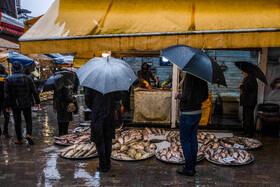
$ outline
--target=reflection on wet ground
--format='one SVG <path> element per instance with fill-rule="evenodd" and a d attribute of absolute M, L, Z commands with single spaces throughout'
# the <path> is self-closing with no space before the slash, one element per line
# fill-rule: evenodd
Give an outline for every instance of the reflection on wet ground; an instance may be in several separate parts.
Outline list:
<path fill-rule="evenodd" d="M 69 160 L 59 157 L 57 151 L 61 146 L 53 145 L 53 136 L 58 134 L 57 130 L 56 115 L 52 112 L 52 108 L 49 101 L 42 105 L 43 110 L 33 115 L 33 136 L 35 141 L 35 145 L 31 146 L 27 144 L 21 145 L 16 145 L 12 142 L 15 140 L 15 133 L 12 125 L 8 126 L 10 131 L 14 135 L 12 139 L 0 138 L 0 186 L 100 186 L 280 186 L 280 172 L 279 168 L 280 162 L 280 138 L 276 137 L 260 137 L 259 140 L 265 145 L 261 149 L 250 151 L 255 156 L 255 161 L 249 165 L 237 167 L 229 167 L 214 165 L 204 160 L 197 164 L 197 174 L 193 177 L 180 176 L 176 173 L 176 169 L 181 166 L 168 164 L 159 161 L 154 157 L 147 160 L 136 162 L 126 162 L 112 161 L 112 167 L 110 171 L 106 173 L 101 173 L 95 170 L 98 162 L 97 158 L 86 160 Z M 76 116 L 70 127 L 74 128 L 80 116 Z M 1 117 L 0 121 L 3 125 L 3 120 Z"/>

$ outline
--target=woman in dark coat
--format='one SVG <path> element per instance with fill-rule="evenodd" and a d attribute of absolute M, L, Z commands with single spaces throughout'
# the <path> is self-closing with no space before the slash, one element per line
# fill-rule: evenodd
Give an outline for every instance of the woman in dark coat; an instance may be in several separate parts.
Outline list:
<path fill-rule="evenodd" d="M 245 72 L 242 71 L 244 78 L 241 84 L 238 85 L 238 89 L 239 88 L 241 93 L 240 96 L 240 106 L 243 106 L 243 126 L 244 132 L 249 138 L 253 138 L 255 132 L 254 117 L 254 110 L 257 103 L 258 84 L 257 83 L 256 78 L 253 77 Z"/>
<path fill-rule="evenodd" d="M 73 102 L 73 98 L 72 98 L 70 89 L 65 86 L 58 90 L 56 90 L 54 91 L 53 104 L 54 110 L 57 114 L 57 119 L 58 125 L 59 135 L 63 135 L 68 134 L 68 126 L 70 121 L 72 121 L 72 112 L 68 112 L 67 109 L 68 104 Z"/>
<path fill-rule="evenodd" d="M 91 133 L 91 141 L 95 141 L 97 151 L 99 156 L 99 164 L 97 169 L 103 172 L 107 172 L 110 168 L 111 160 L 110 160 L 112 148 L 112 139 L 115 138 L 115 121 L 114 116 L 116 105 L 116 101 L 119 101 L 121 98 L 121 92 L 114 92 L 108 93 L 104 95 L 90 88 L 85 87 L 85 101 L 87 106 L 92 110 Z"/>

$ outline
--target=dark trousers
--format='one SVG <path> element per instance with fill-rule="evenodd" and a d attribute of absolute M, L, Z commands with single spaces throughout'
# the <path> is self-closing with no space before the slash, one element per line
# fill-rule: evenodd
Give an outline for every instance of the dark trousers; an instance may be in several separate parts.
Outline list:
<path fill-rule="evenodd" d="M 3 133 L 8 133 L 8 126 L 10 118 L 10 113 L 6 112 L 5 108 L 4 110 L 3 108 L 2 110 L 4 117 L 4 128 Z M 2 131 L 1 130 L 1 126 L 0 129 L 0 135 Z"/>
<path fill-rule="evenodd" d="M 254 118 L 254 107 L 249 107 L 243 106 L 243 128 L 245 133 L 249 135 L 249 137 L 253 137 L 254 133 L 255 133 Z"/>
<path fill-rule="evenodd" d="M 69 122 L 65 122 L 61 123 L 58 123 L 59 136 L 68 134 L 68 128 Z"/>
<path fill-rule="evenodd" d="M 110 159 L 112 150 L 112 139 L 114 135 L 115 131 L 115 127 L 114 123 L 115 123 L 113 116 L 111 114 L 111 117 L 100 118 L 94 122 L 92 122 L 91 131 L 91 140 L 95 142 L 97 151 L 98 152 L 99 162 L 99 167 L 104 168 L 110 167 L 111 161 Z"/>
<path fill-rule="evenodd" d="M 180 119 L 180 139 L 185 159 L 185 168 L 188 170 L 195 170 L 196 160 L 197 159 L 198 145 L 197 136 L 198 124 L 201 118 L 201 114 L 191 115 L 181 114 Z"/>
<path fill-rule="evenodd" d="M 31 107 L 28 107 L 24 108 L 19 108 L 15 109 L 15 108 L 12 109 L 14 117 L 15 125 L 15 129 L 18 141 L 22 139 L 22 135 L 21 118 L 21 112 L 23 112 L 26 124 L 26 133 L 30 135 L 32 135 L 32 120 Z"/>

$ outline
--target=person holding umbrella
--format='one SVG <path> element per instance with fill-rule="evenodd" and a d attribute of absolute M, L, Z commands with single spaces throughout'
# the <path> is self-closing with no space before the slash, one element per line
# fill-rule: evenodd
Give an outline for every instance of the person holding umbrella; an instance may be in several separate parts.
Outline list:
<path fill-rule="evenodd" d="M 254 110 L 257 103 L 257 97 L 258 87 L 257 83 L 256 78 L 253 77 L 247 74 L 246 72 L 242 71 L 242 75 L 244 76 L 243 82 L 238 85 L 238 87 L 240 90 L 240 106 L 243 106 L 243 128 L 244 134 L 250 138 L 253 138 L 255 130 L 254 123 Z"/>
<path fill-rule="evenodd" d="M 115 121 L 114 116 L 115 112 L 116 102 L 121 99 L 121 91 L 128 91 L 133 82 L 137 79 L 135 74 L 129 65 L 125 62 L 121 60 L 110 57 L 104 58 L 93 58 L 80 68 L 76 72 L 80 81 L 80 85 L 85 87 L 85 101 L 87 106 L 92 110 L 91 129 L 91 141 L 95 141 L 97 152 L 98 152 L 99 162 L 97 169 L 102 172 L 107 172 L 111 167 L 111 160 L 110 160 L 112 148 L 112 140 L 115 136 Z"/>
<path fill-rule="evenodd" d="M 254 136 L 255 129 L 254 122 L 254 110 L 257 103 L 258 87 L 257 81 L 256 78 L 257 78 L 261 81 L 267 85 L 268 85 L 266 78 L 264 74 L 259 67 L 249 62 L 243 61 L 239 61 L 234 63 L 242 72 L 243 77 L 244 76 L 243 82 L 237 86 L 240 90 L 240 105 L 243 106 L 243 124 L 244 134 L 251 138 Z"/>
<path fill-rule="evenodd" d="M 105 172 L 109 170 L 111 165 L 111 160 L 110 160 L 112 148 L 112 139 L 115 138 L 115 117 L 114 119 L 116 104 L 117 101 L 121 100 L 121 92 L 111 92 L 104 95 L 97 91 L 87 87 L 85 87 L 85 102 L 88 107 L 92 110 L 91 137 L 91 141 L 95 142 L 99 158 L 99 164 L 97 168 L 100 171 Z"/>
<path fill-rule="evenodd" d="M 56 114 L 57 112 L 57 119 L 59 136 L 68 134 L 68 130 L 69 122 L 73 120 L 71 111 L 68 111 L 67 106 L 71 103 L 73 103 L 73 97 L 71 96 L 71 92 L 69 88 L 67 87 L 67 83 L 65 84 L 60 86 L 54 89 L 53 102 L 53 109 Z M 68 84 L 71 84 L 70 80 L 69 82 L 68 80 Z M 67 82 L 67 78 L 66 80 L 63 82 Z"/>
<path fill-rule="evenodd" d="M 208 87 L 207 82 L 197 77 L 187 73 L 185 79 L 183 83 L 182 94 L 176 93 L 175 98 L 180 100 L 180 109 L 181 113 L 180 120 L 180 139 L 185 159 L 185 166 L 177 170 L 178 173 L 191 176 L 195 175 L 195 169 L 197 154 L 198 144 L 197 139 L 197 135 L 198 125 L 201 118 L 202 112 L 201 108 L 202 104 L 208 97 Z"/>
<path fill-rule="evenodd" d="M 217 63 L 211 58 L 201 50 L 184 45 L 174 45 L 161 50 L 161 56 L 164 57 L 177 66 L 182 70 L 186 72 L 186 76 L 183 83 L 182 94 L 176 93 L 175 98 L 180 100 L 180 109 L 181 113 L 180 120 L 180 139 L 185 159 L 185 165 L 176 171 L 180 174 L 192 176 L 196 173 L 195 169 L 197 154 L 198 147 L 197 134 L 198 125 L 201 118 L 202 112 L 201 108 L 203 103 L 208 97 L 208 87 L 207 82 L 214 84 L 222 85 L 226 87 L 226 82 L 222 71 Z"/>

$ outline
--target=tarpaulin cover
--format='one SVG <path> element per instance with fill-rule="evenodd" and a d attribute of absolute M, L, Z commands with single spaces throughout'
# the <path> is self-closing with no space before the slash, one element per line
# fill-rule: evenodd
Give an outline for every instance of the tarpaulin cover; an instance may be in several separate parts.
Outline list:
<path fill-rule="evenodd" d="M 268 1 L 258 0 L 239 0 L 235 1 L 229 0 L 190 0 L 186 1 L 180 0 L 164 0 L 160 1 L 156 0 L 82 0 L 78 1 L 74 0 L 56 0 L 44 16 L 37 21 L 20 39 L 21 53 L 83 53 L 101 51 L 156 51 L 177 44 L 182 44 L 202 49 L 241 48 L 274 47 L 280 46 L 280 21 L 280 7 L 279 9 L 280 0 L 272 0 Z"/>
<path fill-rule="evenodd" d="M 17 2 L 14 0 L 1 0 L 0 3 L 0 12 L 3 12 L 15 18 L 17 17 L 17 12 L 15 3 Z"/>
<path fill-rule="evenodd" d="M 21 63 L 24 66 L 29 66 L 33 64 L 34 62 L 33 60 L 21 54 L 15 52 L 9 51 L 9 61 L 12 63 L 16 62 L 16 61 Z"/>

